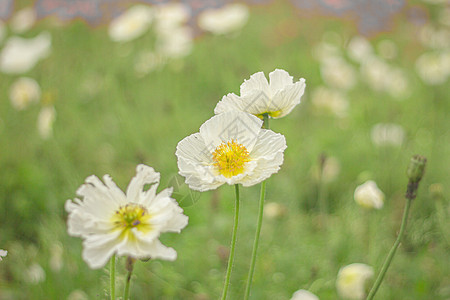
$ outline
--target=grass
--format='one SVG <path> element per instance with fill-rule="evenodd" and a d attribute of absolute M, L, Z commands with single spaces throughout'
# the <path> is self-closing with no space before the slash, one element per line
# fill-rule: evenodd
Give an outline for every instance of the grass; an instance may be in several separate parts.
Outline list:
<path fill-rule="evenodd" d="M 176 196 L 190 221 L 180 235 L 163 234 L 162 241 L 177 250 L 179 256 L 175 262 L 155 261 L 136 263 L 131 289 L 131 299 L 217 299 L 220 295 L 226 268 L 233 215 L 233 186 L 224 186 L 215 191 L 201 193 L 190 191 L 177 172 L 175 146 L 183 137 L 198 131 L 199 125 L 212 116 L 215 105 L 225 93 L 238 92 L 240 84 L 256 71 L 270 72 L 277 68 L 285 69 L 296 78 L 303 77 L 307 79 L 307 91 L 300 105 L 286 118 L 271 121 L 271 130 L 285 134 L 288 146 L 282 169 L 268 181 L 266 201 L 280 203 L 288 211 L 281 218 L 264 220 L 251 299 L 288 299 L 299 288 L 309 289 L 322 299 L 336 299 L 335 278 L 340 267 L 356 262 L 366 263 L 378 270 L 394 240 L 400 224 L 407 180 L 405 170 L 412 154 L 419 153 L 429 158 L 426 174 L 413 205 L 407 234 L 377 295 L 377 299 L 449 299 L 450 290 L 448 177 L 450 142 L 450 102 L 445 84 L 433 87 L 423 84 L 414 72 L 414 60 L 425 48 L 418 43 L 414 28 L 399 15 L 399 25 L 390 32 L 381 33 L 370 41 L 374 44 L 383 39 L 392 39 L 398 45 L 400 55 L 393 63 L 408 72 L 411 94 L 406 100 L 398 101 L 385 93 L 372 91 L 362 80 L 348 94 L 350 105 L 348 117 L 342 119 L 317 111 L 311 103 L 310 91 L 322 84 L 318 61 L 312 57 L 312 48 L 318 44 L 326 30 L 337 31 L 345 42 L 358 33 L 352 24 L 319 17 L 300 20 L 285 3 L 252 7 L 249 23 L 236 38 L 205 36 L 197 38 L 191 55 L 140 78 L 136 77 L 133 68 L 134 57 L 143 49 L 151 48 L 153 41 L 151 34 L 124 45 L 111 42 L 104 27 L 93 29 L 78 21 L 56 28 L 46 19 L 29 33 L 30 37 L 45 29 L 52 34 L 52 54 L 26 75 L 37 80 L 43 91 L 54 95 L 57 114 L 53 138 L 43 141 L 37 133 L 36 124 L 39 104 L 22 111 L 15 111 L 7 100 L 9 87 L 16 77 L 0 74 L 0 137 L 2 148 L 0 152 L 0 247 L 9 251 L 0 268 L 0 299 L 66 299 L 74 290 L 81 290 L 91 299 L 107 299 L 108 270 L 90 270 L 81 258 L 81 240 L 66 234 L 64 202 L 75 197 L 75 192 L 87 176 L 109 174 L 124 190 L 139 163 L 148 164 L 161 173 L 161 188 L 175 186 Z M 259 186 L 241 189 L 241 216 L 234 269 L 232 274 L 229 299 L 239 299 L 244 290 L 256 220 Z M 340 176 L 326 185 L 326 203 L 329 212 L 324 216 L 318 212 L 317 181 L 312 173 L 322 152 L 337 158 L 341 166 Z M 375 180 L 387 197 L 382 210 L 364 214 L 352 199 L 355 186 L 370 178 Z M 398 123 L 406 130 L 406 139 L 400 147 L 377 147 L 370 141 L 370 130 L 375 123 Z M 36 262 L 45 270 L 46 280 L 34 285 L 26 269 Z M 118 291 L 122 291 L 125 274 L 124 260 L 118 260 Z M 52 260 L 59 246 L 62 250 L 62 269 L 52 268 Z M 290 27 L 293 34 L 284 33 Z"/>

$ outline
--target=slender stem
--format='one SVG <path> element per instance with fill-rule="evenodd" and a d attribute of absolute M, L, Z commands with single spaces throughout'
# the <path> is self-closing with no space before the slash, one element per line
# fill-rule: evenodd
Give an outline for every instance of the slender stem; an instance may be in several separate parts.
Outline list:
<path fill-rule="evenodd" d="M 127 275 L 126 282 L 125 286 L 123 299 L 126 300 L 130 299 L 129 298 L 129 289 L 131 280 L 132 272 L 134 270 L 130 270 Z"/>
<path fill-rule="evenodd" d="M 248 275 L 244 299 L 246 300 L 249 298 L 256 261 L 257 251 L 259 243 L 259 239 L 262 225 L 263 213 L 264 204 L 266 187 L 266 181 L 264 181 L 261 185 L 260 199 L 259 204 L 259 209 L 258 214 L 257 225 L 253 247 L 251 259 L 250 268 Z"/>
<path fill-rule="evenodd" d="M 110 298 L 111 300 L 115 300 L 115 266 L 116 256 L 114 253 L 110 261 Z"/>
<path fill-rule="evenodd" d="M 235 205 L 235 211 L 234 224 L 232 234 L 232 238 L 230 251 L 227 269 L 222 296 L 221 299 L 224 300 L 226 299 L 227 295 L 230 278 L 233 262 L 236 242 L 237 232 L 239 217 L 239 185 L 235 183 L 235 192 L 236 196 Z"/>
<path fill-rule="evenodd" d="M 248 299 L 250 295 L 251 288 L 256 262 L 257 250 L 259 245 L 259 241 L 262 224 L 265 197 L 266 187 L 266 181 L 263 181 L 261 185 L 260 197 L 258 213 L 257 225 L 255 234 L 249 271 L 245 291 L 244 300 Z M 265 129 L 269 129 L 269 119 L 268 114 L 263 114 L 263 126 Z"/>
<path fill-rule="evenodd" d="M 387 271 L 395 254 L 397 249 L 400 244 L 403 235 L 406 227 L 407 221 L 412 200 L 407 198 L 406 206 L 405 207 L 401 225 L 397 238 L 386 259 L 377 278 L 366 299 L 369 300 L 373 299 L 377 291 L 380 286 Z"/>

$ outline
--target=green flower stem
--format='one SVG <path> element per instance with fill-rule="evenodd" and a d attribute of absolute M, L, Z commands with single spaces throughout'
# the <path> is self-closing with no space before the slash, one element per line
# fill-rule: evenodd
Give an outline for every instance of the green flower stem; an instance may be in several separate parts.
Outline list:
<path fill-rule="evenodd" d="M 133 270 L 129 271 L 126 279 L 126 283 L 125 286 L 123 299 L 126 300 L 130 299 L 129 298 L 129 290 L 131 279 L 132 271 Z"/>
<path fill-rule="evenodd" d="M 114 253 L 110 261 L 110 298 L 111 300 L 115 300 L 115 264 L 116 256 Z"/>
<path fill-rule="evenodd" d="M 368 295 L 366 300 L 370 300 L 373 299 L 377 291 L 380 286 L 387 271 L 395 254 L 397 249 L 399 246 L 406 227 L 407 221 L 412 200 L 407 198 L 406 206 L 405 207 L 401 225 L 399 233 L 396 240 L 387 257 L 375 282 Z"/>
<path fill-rule="evenodd" d="M 221 299 L 224 300 L 226 299 L 228 290 L 231 272 L 234 259 L 234 255 L 236 242 L 237 232 L 239 217 L 239 185 L 235 183 L 235 192 L 236 196 L 235 205 L 235 211 L 234 224 L 232 234 L 232 238 L 230 251 L 227 269 L 222 296 Z"/>
<path fill-rule="evenodd" d="M 262 226 L 263 212 L 265 196 L 266 185 L 266 181 L 263 181 L 261 185 L 261 189 L 259 205 L 259 209 L 257 222 L 257 226 L 255 236 L 252 253 L 249 273 L 248 274 L 247 282 L 246 286 L 244 299 L 246 300 L 249 298 L 256 261 L 257 251 L 259 243 L 260 232 Z"/>
<path fill-rule="evenodd" d="M 261 185 L 260 197 L 258 214 L 257 225 L 253 246 L 250 267 L 247 280 L 244 299 L 246 300 L 249 298 L 254 272 L 256 261 L 257 251 L 259 244 L 259 239 L 262 225 L 264 205 L 266 188 L 266 181 L 263 181 Z M 265 129 L 269 129 L 269 121 L 268 114 L 263 114 L 263 119 L 264 121 L 263 126 Z"/>

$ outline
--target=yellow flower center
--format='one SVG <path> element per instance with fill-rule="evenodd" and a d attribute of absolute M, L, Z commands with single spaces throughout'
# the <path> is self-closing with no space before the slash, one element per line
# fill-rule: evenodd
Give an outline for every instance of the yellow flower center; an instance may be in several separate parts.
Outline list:
<path fill-rule="evenodd" d="M 120 207 L 114 214 L 112 218 L 112 221 L 114 225 L 114 230 L 118 230 L 122 231 L 120 238 L 122 239 L 126 238 L 130 239 L 134 239 L 134 235 L 131 233 L 131 229 L 135 228 L 140 231 L 144 232 L 148 232 L 152 229 L 149 223 L 151 216 L 146 209 L 141 205 L 133 203 L 128 204 Z"/>
<path fill-rule="evenodd" d="M 264 114 L 266 114 L 271 117 L 274 118 L 275 116 L 275 118 L 279 116 L 281 114 L 281 110 L 277 110 L 279 111 L 268 111 L 261 113 L 257 114 L 256 116 L 260 118 L 260 119 L 264 119 Z"/>
<path fill-rule="evenodd" d="M 213 155 L 214 166 L 218 168 L 220 174 L 227 178 L 243 173 L 245 167 L 245 163 L 250 161 L 249 155 L 248 151 L 244 145 L 238 143 L 234 140 L 228 142 L 220 144 L 215 150 L 212 155 Z"/>

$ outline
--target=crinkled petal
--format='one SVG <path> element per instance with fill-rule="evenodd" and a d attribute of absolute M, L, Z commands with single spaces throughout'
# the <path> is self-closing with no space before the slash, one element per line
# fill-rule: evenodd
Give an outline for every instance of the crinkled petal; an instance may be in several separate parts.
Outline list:
<path fill-rule="evenodd" d="M 273 95 L 274 94 L 279 90 L 282 89 L 287 86 L 293 84 L 293 77 L 289 75 L 289 73 L 284 70 L 278 69 L 273 70 L 269 75 L 270 83 L 270 89 Z"/>
<path fill-rule="evenodd" d="M 214 116 L 201 125 L 200 130 L 200 134 L 205 142 L 206 148 L 213 152 L 216 147 L 225 142 L 225 143 L 234 140 L 238 143 L 244 145 L 248 151 L 252 150 L 263 122 L 258 118 L 248 113 L 236 111 L 231 111 Z"/>
<path fill-rule="evenodd" d="M 83 248 L 82 257 L 91 268 L 96 269 L 103 267 L 115 252 L 120 241 L 117 236 L 121 233 L 117 231 L 116 232 L 112 232 L 106 235 L 100 235 L 90 236 L 85 239 L 83 243 Z"/>
<path fill-rule="evenodd" d="M 140 203 L 150 198 L 150 199 L 155 197 L 157 187 L 158 187 L 160 179 L 160 173 L 156 172 L 152 167 L 141 164 L 136 167 L 136 176 L 132 178 L 129 184 L 126 192 L 127 200 L 131 202 Z M 153 184 L 147 191 L 143 191 L 143 189 L 146 184 Z"/>
<path fill-rule="evenodd" d="M 273 115 L 273 118 L 280 118 L 286 115 L 291 112 L 294 107 L 299 104 L 302 97 L 304 93 L 306 85 L 305 83 L 305 79 L 301 78 L 299 81 L 292 85 L 288 85 L 274 94 L 269 111 L 279 111 L 279 115 Z"/>
<path fill-rule="evenodd" d="M 245 96 L 255 92 L 255 91 L 259 91 L 266 94 L 269 99 L 272 95 L 270 89 L 269 84 L 263 72 L 258 72 L 250 76 L 250 79 L 246 80 L 241 84 L 240 88 L 240 92 L 241 96 Z"/>

